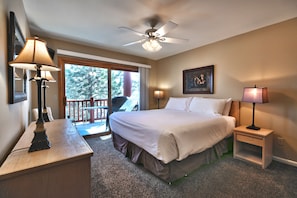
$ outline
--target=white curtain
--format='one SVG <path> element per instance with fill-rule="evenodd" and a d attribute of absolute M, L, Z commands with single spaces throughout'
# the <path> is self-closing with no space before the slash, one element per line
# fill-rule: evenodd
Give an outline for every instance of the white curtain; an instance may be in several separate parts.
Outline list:
<path fill-rule="evenodd" d="M 141 67 L 139 67 L 140 79 L 140 110 L 145 110 L 149 109 L 149 68 Z"/>

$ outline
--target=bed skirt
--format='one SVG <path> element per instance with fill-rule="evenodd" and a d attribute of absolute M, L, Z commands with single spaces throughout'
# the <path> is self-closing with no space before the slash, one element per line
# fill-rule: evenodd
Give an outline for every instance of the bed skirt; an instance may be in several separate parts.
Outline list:
<path fill-rule="evenodd" d="M 220 158 L 224 153 L 228 152 L 229 145 L 232 141 L 232 139 L 224 139 L 212 147 L 200 153 L 188 156 L 187 158 L 181 161 L 172 161 L 166 164 L 156 158 L 141 148 L 123 138 L 119 135 L 115 133 L 112 133 L 113 142 L 114 148 L 122 153 L 127 157 L 134 163 L 143 165 L 145 169 L 146 169 L 161 179 L 169 183 L 171 183 L 189 174 L 196 169 L 203 165 L 211 163 Z"/>

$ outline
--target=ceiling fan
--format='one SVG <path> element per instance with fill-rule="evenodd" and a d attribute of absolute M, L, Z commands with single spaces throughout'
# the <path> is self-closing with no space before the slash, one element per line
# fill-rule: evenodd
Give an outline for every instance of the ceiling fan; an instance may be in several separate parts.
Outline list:
<path fill-rule="evenodd" d="M 128 30 L 132 32 L 137 35 L 142 37 L 142 39 L 132 42 L 122 45 L 124 46 L 128 46 L 136 44 L 141 43 L 143 48 L 148 51 L 153 52 L 159 51 L 162 47 L 159 42 L 164 43 L 182 43 L 188 40 L 184 39 L 167 37 L 164 36 L 170 31 L 178 26 L 175 22 L 169 21 L 158 29 L 154 28 L 161 22 L 160 17 L 156 16 L 152 17 L 147 19 L 147 23 L 149 24 L 151 28 L 146 30 L 145 33 L 143 33 L 139 32 L 127 27 L 119 27 L 122 29 Z"/>

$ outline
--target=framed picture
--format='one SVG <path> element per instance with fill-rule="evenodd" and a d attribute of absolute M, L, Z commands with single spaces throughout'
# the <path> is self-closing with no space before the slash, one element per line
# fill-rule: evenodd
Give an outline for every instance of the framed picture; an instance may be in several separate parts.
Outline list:
<path fill-rule="evenodd" d="M 210 66 L 201 67 L 187 70 L 183 70 L 183 94 L 213 94 L 214 80 L 214 65 L 210 65 Z"/>
<path fill-rule="evenodd" d="M 11 104 L 27 100 L 26 86 L 27 79 L 26 70 L 18 68 L 14 68 L 9 65 L 8 66 L 8 87 L 9 103 Z M 14 12 L 10 12 L 9 20 L 8 37 L 8 62 L 12 61 L 21 51 L 25 44 L 25 39 L 22 33 Z"/>

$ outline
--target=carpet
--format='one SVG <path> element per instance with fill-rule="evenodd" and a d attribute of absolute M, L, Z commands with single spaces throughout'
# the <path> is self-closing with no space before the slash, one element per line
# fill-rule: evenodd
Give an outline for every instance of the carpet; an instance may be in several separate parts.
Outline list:
<path fill-rule="evenodd" d="M 256 198 L 260 197 L 279 198 L 290 198 L 297 197 L 297 168 L 274 161 L 267 169 L 263 169 L 259 166 L 238 160 L 233 158 L 231 154 L 225 156 L 212 164 L 201 167 L 186 177 L 179 180 L 170 185 L 156 177 L 139 165 L 134 164 L 119 152 L 113 148 L 112 140 L 109 138 L 103 140 L 98 137 L 86 139 L 95 153 L 91 159 L 91 180 L 92 198 L 98 198 L 103 197 L 107 198 L 128 197 L 158 198 L 167 197 L 175 198 L 180 197 L 201 197 L 205 198 L 218 197 L 241 197 Z"/>

